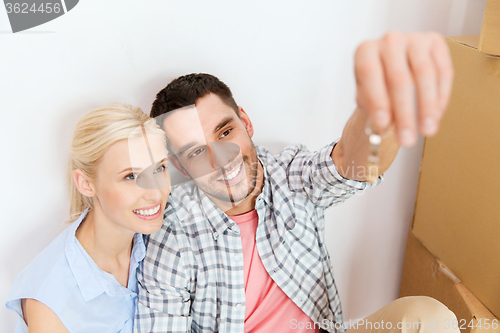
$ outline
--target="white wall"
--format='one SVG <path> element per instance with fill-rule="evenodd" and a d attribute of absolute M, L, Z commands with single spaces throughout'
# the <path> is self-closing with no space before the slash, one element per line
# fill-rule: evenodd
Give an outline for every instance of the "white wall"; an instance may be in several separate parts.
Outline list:
<path fill-rule="evenodd" d="M 435 30 L 446 35 L 478 34 L 486 0 L 475 0 L 283 1 L 279 2 L 261 1 L 234 2 L 226 1 L 184 1 L 82 0 L 71 12 L 51 22 L 22 33 L 11 34 L 5 10 L 0 9 L 0 108 L 3 119 L 0 123 L 1 218 L 0 249 L 0 303 L 4 303 L 11 284 L 21 269 L 63 229 L 67 211 L 64 172 L 70 137 L 77 119 L 90 109 L 113 102 L 127 102 L 148 110 L 156 93 L 175 77 L 192 72 L 208 72 L 216 75 L 231 87 L 238 103 L 244 107 L 253 121 L 256 132 L 254 141 L 276 150 L 291 142 L 301 142 L 315 150 L 340 136 L 343 126 L 354 108 L 353 55 L 356 45 L 365 39 L 378 37 L 388 30 L 411 31 Z M 413 211 L 422 144 L 422 139 L 417 147 L 402 151 L 379 187 L 328 211 L 326 236 L 344 308 L 345 319 L 364 317 L 397 297 L 408 227 Z M 13 331 L 15 316 L 0 306 L 0 331 Z"/>

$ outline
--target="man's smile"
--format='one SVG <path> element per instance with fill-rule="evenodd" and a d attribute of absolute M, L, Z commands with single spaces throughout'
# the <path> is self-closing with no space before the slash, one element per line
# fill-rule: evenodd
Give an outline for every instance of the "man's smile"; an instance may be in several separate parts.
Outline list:
<path fill-rule="evenodd" d="M 244 162 L 242 161 L 241 163 L 228 172 L 223 172 L 222 177 L 220 177 L 216 180 L 228 186 L 234 185 L 243 179 L 244 174 L 243 170 L 245 169 L 244 166 Z"/>

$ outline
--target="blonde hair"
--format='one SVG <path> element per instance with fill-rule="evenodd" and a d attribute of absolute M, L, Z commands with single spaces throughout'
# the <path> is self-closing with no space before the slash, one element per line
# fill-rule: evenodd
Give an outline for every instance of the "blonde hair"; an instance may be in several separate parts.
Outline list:
<path fill-rule="evenodd" d="M 73 176 L 73 171 L 79 169 L 91 179 L 95 179 L 96 171 L 101 158 L 111 145 L 120 140 L 127 139 L 131 136 L 138 133 L 137 129 L 142 127 L 151 134 L 159 134 L 165 139 L 164 133 L 159 127 L 153 119 L 143 112 L 140 108 L 131 106 L 127 104 L 112 104 L 87 112 L 77 124 L 74 132 L 70 150 L 67 174 L 67 179 L 70 202 L 70 222 L 76 220 L 88 207 L 92 207 L 92 199 L 81 194 L 77 188 Z"/>

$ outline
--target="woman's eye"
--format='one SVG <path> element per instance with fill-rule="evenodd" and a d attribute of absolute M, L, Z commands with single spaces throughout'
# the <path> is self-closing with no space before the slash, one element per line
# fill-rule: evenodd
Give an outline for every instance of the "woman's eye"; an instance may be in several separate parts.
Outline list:
<path fill-rule="evenodd" d="M 161 165 L 161 166 L 157 168 L 154 172 L 156 173 L 160 172 L 160 173 L 165 171 L 166 169 L 167 168 L 163 165 Z"/>
<path fill-rule="evenodd" d="M 129 174 L 124 177 L 124 179 L 131 180 L 135 180 L 137 177 L 137 175 L 133 173 Z"/>
<path fill-rule="evenodd" d="M 231 131 L 231 129 L 229 129 L 225 131 L 221 134 L 220 138 L 222 138 L 228 135 L 229 135 L 229 134 Z"/>

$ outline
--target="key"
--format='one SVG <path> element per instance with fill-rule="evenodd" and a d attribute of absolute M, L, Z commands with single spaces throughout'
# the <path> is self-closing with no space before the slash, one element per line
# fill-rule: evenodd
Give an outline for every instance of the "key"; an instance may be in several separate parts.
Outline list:
<path fill-rule="evenodd" d="M 378 178 L 379 160 L 380 160 L 379 155 L 379 147 L 382 140 L 381 135 L 375 133 L 372 129 L 370 121 L 368 120 L 365 127 L 365 132 L 368 136 L 369 141 L 370 145 L 370 149 L 368 157 L 368 183 L 375 184 Z"/>

